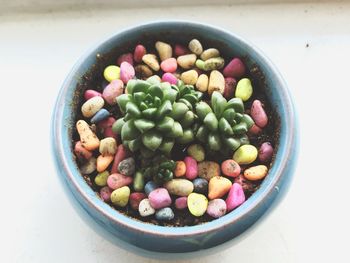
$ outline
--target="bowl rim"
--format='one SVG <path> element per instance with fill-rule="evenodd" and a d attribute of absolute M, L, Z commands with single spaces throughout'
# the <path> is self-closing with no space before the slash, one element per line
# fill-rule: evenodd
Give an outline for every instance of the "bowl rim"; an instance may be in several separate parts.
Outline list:
<path fill-rule="evenodd" d="M 280 73 L 273 63 L 267 58 L 261 50 L 251 43 L 236 34 L 221 28 L 203 23 L 180 20 L 167 20 L 165 21 L 156 21 L 132 26 L 117 32 L 99 42 L 81 56 L 70 71 L 63 83 L 58 96 L 52 118 L 52 145 L 56 160 L 64 171 L 66 183 L 71 183 L 71 185 L 84 200 L 88 206 L 100 214 L 109 221 L 119 226 L 135 232 L 140 232 L 158 237 L 175 238 L 191 236 L 215 231 L 233 224 L 237 221 L 246 218 L 255 209 L 264 204 L 264 200 L 268 198 L 274 191 L 280 191 L 277 185 L 285 173 L 297 139 L 294 133 L 296 125 L 296 118 L 292 99 L 286 84 Z M 220 218 L 203 224 L 192 226 L 176 227 L 160 226 L 136 220 L 121 213 L 101 200 L 93 190 L 85 181 L 83 177 L 78 170 L 74 170 L 69 165 L 69 161 L 73 161 L 73 153 L 70 151 L 70 156 L 66 155 L 68 149 L 64 149 L 64 140 L 71 140 L 62 134 L 65 117 L 64 112 L 65 96 L 70 88 L 70 83 L 78 70 L 91 53 L 96 51 L 102 46 L 122 34 L 126 34 L 160 25 L 165 26 L 188 26 L 205 28 L 205 30 L 220 32 L 229 36 L 237 41 L 251 52 L 254 52 L 257 57 L 270 69 L 274 76 L 274 81 L 279 81 L 279 88 L 278 92 L 283 99 L 283 106 L 286 112 L 284 116 L 287 125 L 283 135 L 285 139 L 281 146 L 282 134 L 280 134 L 278 152 L 283 156 L 279 162 L 274 162 L 268 173 L 274 168 L 274 173 L 270 176 L 270 180 L 263 185 L 242 205 L 231 212 Z"/>

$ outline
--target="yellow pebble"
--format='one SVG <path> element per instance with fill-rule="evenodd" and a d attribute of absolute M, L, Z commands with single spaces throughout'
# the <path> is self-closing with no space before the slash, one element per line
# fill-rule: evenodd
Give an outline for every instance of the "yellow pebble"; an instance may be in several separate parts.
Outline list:
<path fill-rule="evenodd" d="M 120 69 L 119 67 L 114 65 L 111 65 L 106 67 L 103 74 L 104 74 L 105 79 L 109 82 L 120 78 Z"/>
<path fill-rule="evenodd" d="M 128 186 L 124 186 L 122 187 L 117 189 L 113 191 L 110 197 L 112 203 L 117 206 L 121 207 L 125 207 L 128 203 L 130 195 L 130 189 Z"/>
<path fill-rule="evenodd" d="M 255 181 L 256 180 L 260 180 L 264 178 L 267 175 L 268 169 L 265 165 L 256 165 L 258 166 L 251 167 L 245 170 L 244 173 L 244 177 L 248 179 L 249 180 Z"/>
<path fill-rule="evenodd" d="M 255 146 L 251 145 L 242 145 L 241 147 L 236 150 L 233 156 L 233 159 L 239 164 L 249 164 L 255 161 L 257 157 L 258 153 L 258 151 Z"/>
<path fill-rule="evenodd" d="M 206 211 L 208 206 L 208 200 L 205 195 L 196 193 L 192 193 L 188 196 L 187 201 L 188 208 L 191 214 L 197 217 L 199 217 L 203 215 Z"/>
<path fill-rule="evenodd" d="M 242 78 L 237 84 L 236 90 L 235 93 L 235 97 L 240 98 L 244 101 L 250 100 L 249 99 L 253 93 L 253 88 L 251 82 L 248 78 Z"/>

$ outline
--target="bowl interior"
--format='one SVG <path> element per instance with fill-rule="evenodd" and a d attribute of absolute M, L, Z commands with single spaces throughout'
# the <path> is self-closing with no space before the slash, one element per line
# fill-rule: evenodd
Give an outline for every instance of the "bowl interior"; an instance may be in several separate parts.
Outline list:
<path fill-rule="evenodd" d="M 66 171 L 67 177 L 63 179 L 74 188 L 77 194 L 82 196 L 96 212 L 102 213 L 105 218 L 133 230 L 168 236 L 182 236 L 211 231 L 229 224 L 233 224 L 237 220 L 248 215 L 260 204 L 265 201 L 271 191 L 275 191 L 283 173 L 283 169 L 291 150 L 290 146 L 294 119 L 292 105 L 286 86 L 278 72 L 268 59 L 261 54 L 256 48 L 236 36 L 217 28 L 210 27 L 199 24 L 183 22 L 164 22 L 143 25 L 117 34 L 91 50 L 78 61 L 64 83 L 59 96 L 54 117 L 54 128 L 57 151 Z M 249 68 L 257 66 L 260 74 L 257 80 L 267 96 L 277 120 L 276 127 L 278 136 L 277 149 L 272 167 L 258 190 L 241 206 L 223 217 L 201 225 L 181 227 L 162 227 L 137 221 L 120 213 L 101 200 L 85 181 L 81 175 L 73 157 L 72 148 L 72 137 L 77 108 L 82 97 L 82 93 L 87 87 L 81 84 L 82 78 L 93 78 L 91 83 L 98 85 L 102 82 L 102 74 L 96 72 L 102 72 L 104 67 L 109 64 L 114 64 L 117 55 L 128 51 L 130 46 L 135 46 L 141 39 L 143 43 L 152 43 L 156 40 L 162 40 L 166 42 L 188 43 L 192 38 L 197 38 L 208 47 L 215 47 L 219 49 L 223 57 L 232 57 L 237 56 L 242 57 Z M 100 78 L 96 78 L 99 74 Z"/>

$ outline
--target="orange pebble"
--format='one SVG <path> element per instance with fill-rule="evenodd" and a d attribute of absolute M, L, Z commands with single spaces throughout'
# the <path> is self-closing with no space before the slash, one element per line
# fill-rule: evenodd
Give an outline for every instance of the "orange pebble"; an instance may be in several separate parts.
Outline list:
<path fill-rule="evenodd" d="M 114 157 L 113 155 L 108 155 L 102 156 L 104 155 L 99 155 L 96 162 L 97 170 L 98 172 L 102 172 L 106 170 L 111 163 L 113 161 Z"/>
<path fill-rule="evenodd" d="M 79 140 L 75 145 L 74 152 L 78 158 L 86 159 L 87 160 L 91 158 L 92 156 L 92 152 L 88 150 L 83 147 L 81 142 Z"/>
<path fill-rule="evenodd" d="M 93 132 L 90 128 L 88 124 L 83 120 L 80 120 L 76 123 L 76 127 L 79 134 L 81 143 L 84 148 L 90 151 L 92 151 L 98 148 L 100 143 L 99 139 L 98 138 Z"/>
<path fill-rule="evenodd" d="M 268 173 L 268 169 L 267 166 L 263 165 L 256 165 L 258 166 L 251 167 L 245 170 L 244 173 L 244 177 L 251 181 L 260 180 L 264 178 L 267 174 Z"/>
<path fill-rule="evenodd" d="M 209 182 L 209 191 L 208 196 L 210 200 L 223 197 L 230 189 L 232 185 L 232 182 L 228 179 L 224 177 L 220 176 L 214 176 L 216 177 L 212 177 Z"/>
<path fill-rule="evenodd" d="M 180 177 L 185 175 L 186 171 L 186 166 L 185 162 L 181 161 L 177 161 L 176 163 L 175 172 L 174 170 L 175 176 L 176 177 Z"/>

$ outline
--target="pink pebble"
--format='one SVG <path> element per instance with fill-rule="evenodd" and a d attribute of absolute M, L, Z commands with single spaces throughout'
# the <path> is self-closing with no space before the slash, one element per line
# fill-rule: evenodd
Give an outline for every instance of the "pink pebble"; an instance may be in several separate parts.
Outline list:
<path fill-rule="evenodd" d="M 129 201 L 130 205 L 132 209 L 138 211 L 139 203 L 144 199 L 148 197 L 145 194 L 145 193 L 138 192 L 134 192 L 130 194 Z"/>
<path fill-rule="evenodd" d="M 140 44 L 136 46 L 134 52 L 134 58 L 135 62 L 140 63 L 142 62 L 142 58 L 146 53 L 146 48 L 142 45 Z"/>
<path fill-rule="evenodd" d="M 130 63 L 126 62 L 122 62 L 120 66 L 120 78 L 123 82 L 124 84 L 128 84 L 127 83 L 130 79 L 134 78 L 135 74 L 135 72 L 134 68 Z"/>
<path fill-rule="evenodd" d="M 241 185 L 237 183 L 234 183 L 231 187 L 226 200 L 227 210 L 228 212 L 231 211 L 240 205 L 245 202 L 245 195 L 243 189 Z"/>
<path fill-rule="evenodd" d="M 273 153 L 274 150 L 270 142 L 264 142 L 260 147 L 258 153 L 258 159 L 262 162 L 267 162 L 271 160 Z"/>
<path fill-rule="evenodd" d="M 178 210 L 182 210 L 187 208 L 187 197 L 180 197 L 176 199 L 175 202 L 175 206 Z"/>
<path fill-rule="evenodd" d="M 111 117 L 108 117 L 108 118 L 99 122 L 98 125 L 97 125 L 101 132 L 104 136 L 105 137 L 111 137 L 115 138 L 117 137 L 115 133 L 113 132 L 112 127 L 115 121 L 116 121 L 115 118 Z"/>
<path fill-rule="evenodd" d="M 237 82 L 234 78 L 228 77 L 226 78 L 225 79 L 225 87 L 223 96 L 227 99 L 229 99 L 233 98 L 235 91 L 237 83 Z"/>
<path fill-rule="evenodd" d="M 176 57 L 184 55 L 189 53 L 189 51 L 185 46 L 178 44 L 176 44 L 174 48 L 174 53 Z"/>
<path fill-rule="evenodd" d="M 262 131 L 262 129 L 255 124 L 253 124 L 253 126 L 249 129 L 248 134 L 251 135 L 259 135 Z"/>
<path fill-rule="evenodd" d="M 114 105 L 117 103 L 116 98 L 123 93 L 123 89 L 124 85 L 122 81 L 118 79 L 117 79 L 115 80 L 114 80 L 107 85 L 103 91 L 102 96 L 106 102 L 110 105 Z"/>
<path fill-rule="evenodd" d="M 226 77 L 232 77 L 236 79 L 238 79 L 242 77 L 245 74 L 246 68 L 243 62 L 239 58 L 235 58 L 231 60 L 224 69 L 223 71 L 223 75 Z"/>
<path fill-rule="evenodd" d="M 267 124 L 268 122 L 268 118 L 260 100 L 254 100 L 252 104 L 250 113 L 256 125 L 260 127 L 260 128 L 264 128 Z"/>
<path fill-rule="evenodd" d="M 108 186 L 105 186 L 101 188 L 100 191 L 100 196 L 103 201 L 107 202 L 111 199 L 110 198 L 112 191 Z"/>
<path fill-rule="evenodd" d="M 130 184 L 133 182 L 133 178 L 129 176 L 126 176 L 122 174 L 116 173 L 114 173 L 110 175 L 109 176 L 107 179 L 107 184 L 110 188 L 114 190 Z"/>
<path fill-rule="evenodd" d="M 152 207 L 155 209 L 159 209 L 170 206 L 172 201 L 167 189 L 163 188 L 158 188 L 154 190 L 149 194 L 148 198 Z"/>
<path fill-rule="evenodd" d="M 171 84 L 175 84 L 176 86 L 178 79 L 171 73 L 164 73 L 162 77 L 162 82 L 169 82 Z"/>
<path fill-rule="evenodd" d="M 128 64 L 133 65 L 133 54 L 131 53 L 125 53 L 127 54 L 122 54 L 117 60 L 117 65 L 120 66 L 122 66 L 120 65 L 124 62 L 130 63 Z"/>
<path fill-rule="evenodd" d="M 119 164 L 121 161 L 127 158 L 131 155 L 129 150 L 122 144 L 118 145 L 116 154 L 115 155 L 113 164 L 111 169 L 111 173 L 117 173 Z"/>
<path fill-rule="evenodd" d="M 207 214 L 214 218 L 218 218 L 221 217 L 226 214 L 227 208 L 226 202 L 222 199 L 212 199 L 208 204 L 207 210 Z"/>
<path fill-rule="evenodd" d="M 195 179 L 198 175 L 198 169 L 197 162 L 193 157 L 187 156 L 184 160 L 186 167 L 186 173 L 185 175 L 187 179 L 191 180 Z"/>
<path fill-rule="evenodd" d="M 161 62 L 161 68 L 164 72 L 168 72 L 171 73 L 176 71 L 177 69 L 177 60 L 174 58 L 169 58 Z"/>
<path fill-rule="evenodd" d="M 86 90 L 84 94 L 85 101 L 86 100 L 88 100 L 92 98 L 97 96 L 101 97 L 102 95 L 101 93 L 94 90 L 88 89 L 90 90 Z"/>

